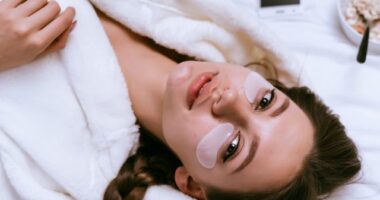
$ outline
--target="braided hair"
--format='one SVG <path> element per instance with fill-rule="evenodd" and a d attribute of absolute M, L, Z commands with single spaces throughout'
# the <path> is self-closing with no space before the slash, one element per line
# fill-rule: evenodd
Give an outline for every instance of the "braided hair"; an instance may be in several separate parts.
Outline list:
<path fill-rule="evenodd" d="M 139 141 L 139 146 L 135 154 L 129 157 L 122 166 L 117 176 L 111 181 L 106 190 L 104 196 L 104 200 L 141 200 L 143 197 L 148 187 L 152 185 L 158 185 L 163 184 L 170 185 L 176 188 L 176 185 L 174 181 L 174 175 L 176 168 L 182 165 L 176 155 L 161 142 L 145 129 L 141 127 Z"/>

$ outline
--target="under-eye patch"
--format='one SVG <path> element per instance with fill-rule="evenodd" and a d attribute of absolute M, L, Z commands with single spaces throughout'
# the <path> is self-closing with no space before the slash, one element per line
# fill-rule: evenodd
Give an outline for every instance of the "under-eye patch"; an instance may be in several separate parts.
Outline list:
<path fill-rule="evenodd" d="M 233 125 L 229 123 L 225 123 L 220 125 L 219 125 L 211 130 L 211 131 L 204 136 L 198 144 L 196 150 L 196 155 L 199 162 L 202 166 L 208 169 L 210 169 L 214 168 L 217 161 L 217 157 L 218 153 L 219 150 L 231 135 L 233 132 Z"/>
<path fill-rule="evenodd" d="M 247 77 L 244 84 L 244 91 L 247 98 L 250 103 L 253 103 L 257 95 L 261 88 L 273 88 L 273 86 L 261 76 L 258 73 L 254 72 L 250 72 L 247 76 Z"/>

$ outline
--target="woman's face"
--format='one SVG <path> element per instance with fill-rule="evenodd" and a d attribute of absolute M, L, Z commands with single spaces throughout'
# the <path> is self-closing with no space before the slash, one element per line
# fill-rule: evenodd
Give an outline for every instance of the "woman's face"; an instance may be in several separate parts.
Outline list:
<path fill-rule="evenodd" d="M 193 179 L 201 185 L 208 186 L 228 191 L 247 192 L 257 192 L 280 187 L 290 182 L 296 175 L 302 167 L 305 156 L 310 153 L 313 143 L 313 128 L 311 122 L 303 111 L 283 93 L 275 88 L 260 76 L 248 69 L 238 66 L 228 64 L 199 62 L 185 62 L 178 65 L 169 76 L 164 99 L 163 116 L 163 132 L 165 141 L 178 156 Z"/>

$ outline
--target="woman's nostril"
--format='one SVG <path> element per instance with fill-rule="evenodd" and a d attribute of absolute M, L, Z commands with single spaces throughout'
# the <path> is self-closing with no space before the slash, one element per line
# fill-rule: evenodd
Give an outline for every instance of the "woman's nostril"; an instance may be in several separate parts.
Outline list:
<path fill-rule="evenodd" d="M 228 89 L 230 90 L 225 91 L 223 95 L 223 97 L 227 103 L 231 103 L 235 100 L 236 96 L 236 92 L 234 90 Z"/>
<path fill-rule="evenodd" d="M 217 89 L 217 88 L 213 90 L 212 93 L 212 99 L 215 101 L 213 102 L 219 101 L 221 97 L 223 92 L 219 89 Z"/>

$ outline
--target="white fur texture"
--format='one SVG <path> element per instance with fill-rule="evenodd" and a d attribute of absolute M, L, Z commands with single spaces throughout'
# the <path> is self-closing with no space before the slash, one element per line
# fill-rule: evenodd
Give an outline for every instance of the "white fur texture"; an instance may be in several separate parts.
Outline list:
<path fill-rule="evenodd" d="M 162 199 L 169 200 L 196 200 L 188 196 L 169 186 L 165 185 L 156 185 L 158 186 L 153 186 L 149 188 L 144 197 L 144 200 L 158 200 Z"/>
<path fill-rule="evenodd" d="M 174 49 L 180 53 L 190 55 L 202 60 L 212 61 L 227 62 L 243 65 L 264 59 L 271 60 L 283 77 L 282 81 L 291 83 L 295 83 L 297 77 L 300 72 L 299 65 L 296 64 L 289 54 L 283 49 L 280 41 L 276 40 L 276 36 L 261 23 L 258 18 L 252 7 L 248 7 L 244 4 L 233 1 L 206 0 L 113 0 L 90 0 L 94 5 L 108 15 L 138 33 L 153 39 L 156 42 L 164 46 Z"/>

